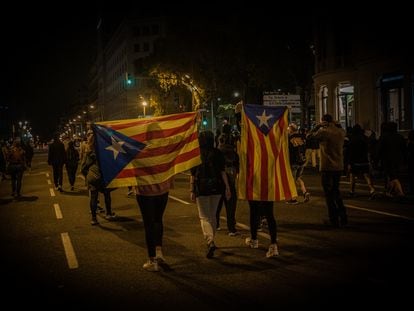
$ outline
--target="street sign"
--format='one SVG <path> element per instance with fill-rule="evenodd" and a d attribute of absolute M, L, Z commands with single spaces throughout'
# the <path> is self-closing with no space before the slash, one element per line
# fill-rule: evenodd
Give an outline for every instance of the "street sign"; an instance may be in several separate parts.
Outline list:
<path fill-rule="evenodd" d="M 276 106 L 280 105 L 287 106 L 285 105 L 294 106 L 299 106 L 299 108 L 301 104 L 300 99 L 300 95 L 289 95 L 271 94 L 267 93 L 263 95 L 263 104 L 269 106 Z"/>

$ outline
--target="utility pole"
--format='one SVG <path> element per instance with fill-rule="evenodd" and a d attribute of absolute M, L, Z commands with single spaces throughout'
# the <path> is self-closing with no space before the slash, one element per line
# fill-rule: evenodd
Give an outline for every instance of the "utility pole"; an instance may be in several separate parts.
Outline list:
<path fill-rule="evenodd" d="M 214 133 L 214 130 L 213 130 L 215 126 L 214 110 L 214 103 L 212 98 L 211 103 L 211 129 Z"/>

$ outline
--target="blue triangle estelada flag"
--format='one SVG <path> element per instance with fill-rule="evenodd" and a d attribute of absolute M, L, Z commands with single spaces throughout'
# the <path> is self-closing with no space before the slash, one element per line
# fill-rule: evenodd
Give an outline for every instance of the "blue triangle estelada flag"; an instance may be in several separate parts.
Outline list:
<path fill-rule="evenodd" d="M 105 186 L 109 184 L 120 172 L 125 166 L 133 160 L 136 156 L 146 145 L 110 128 L 100 125 L 93 124 L 92 127 L 95 135 L 96 151 Z"/>
<path fill-rule="evenodd" d="M 287 108 L 284 106 L 279 107 L 247 104 L 244 107 L 244 111 L 246 115 L 264 135 L 267 135 L 274 125 L 280 118 Z"/>

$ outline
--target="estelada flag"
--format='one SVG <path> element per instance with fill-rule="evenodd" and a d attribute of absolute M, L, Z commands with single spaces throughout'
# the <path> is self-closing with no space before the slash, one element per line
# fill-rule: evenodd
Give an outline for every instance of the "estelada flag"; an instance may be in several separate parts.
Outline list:
<path fill-rule="evenodd" d="M 288 148 L 288 112 L 287 107 L 277 107 L 245 104 L 242 110 L 241 133 L 241 137 L 239 149 L 240 167 L 238 181 L 238 198 L 246 200 L 273 201 L 289 200 L 297 196 L 296 185 L 290 168 Z"/>
<path fill-rule="evenodd" d="M 92 126 L 95 135 L 96 151 L 104 182 L 107 187 L 123 187 L 127 186 L 159 184 L 167 180 L 176 174 L 187 170 L 201 163 L 196 119 L 198 112 L 188 112 L 157 117 L 99 122 Z"/>

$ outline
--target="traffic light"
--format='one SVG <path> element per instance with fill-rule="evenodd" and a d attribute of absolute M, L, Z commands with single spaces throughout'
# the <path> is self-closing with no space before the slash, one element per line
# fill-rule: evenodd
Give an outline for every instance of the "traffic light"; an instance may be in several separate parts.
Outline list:
<path fill-rule="evenodd" d="M 203 117 L 203 118 L 202 122 L 203 126 L 207 126 L 208 122 L 206 117 Z"/>
<path fill-rule="evenodd" d="M 133 87 L 135 83 L 135 79 L 132 74 L 126 73 L 125 76 L 125 86 L 126 88 Z"/>
<path fill-rule="evenodd" d="M 130 76 L 129 75 L 126 81 L 127 85 L 132 85 L 132 80 Z"/>

